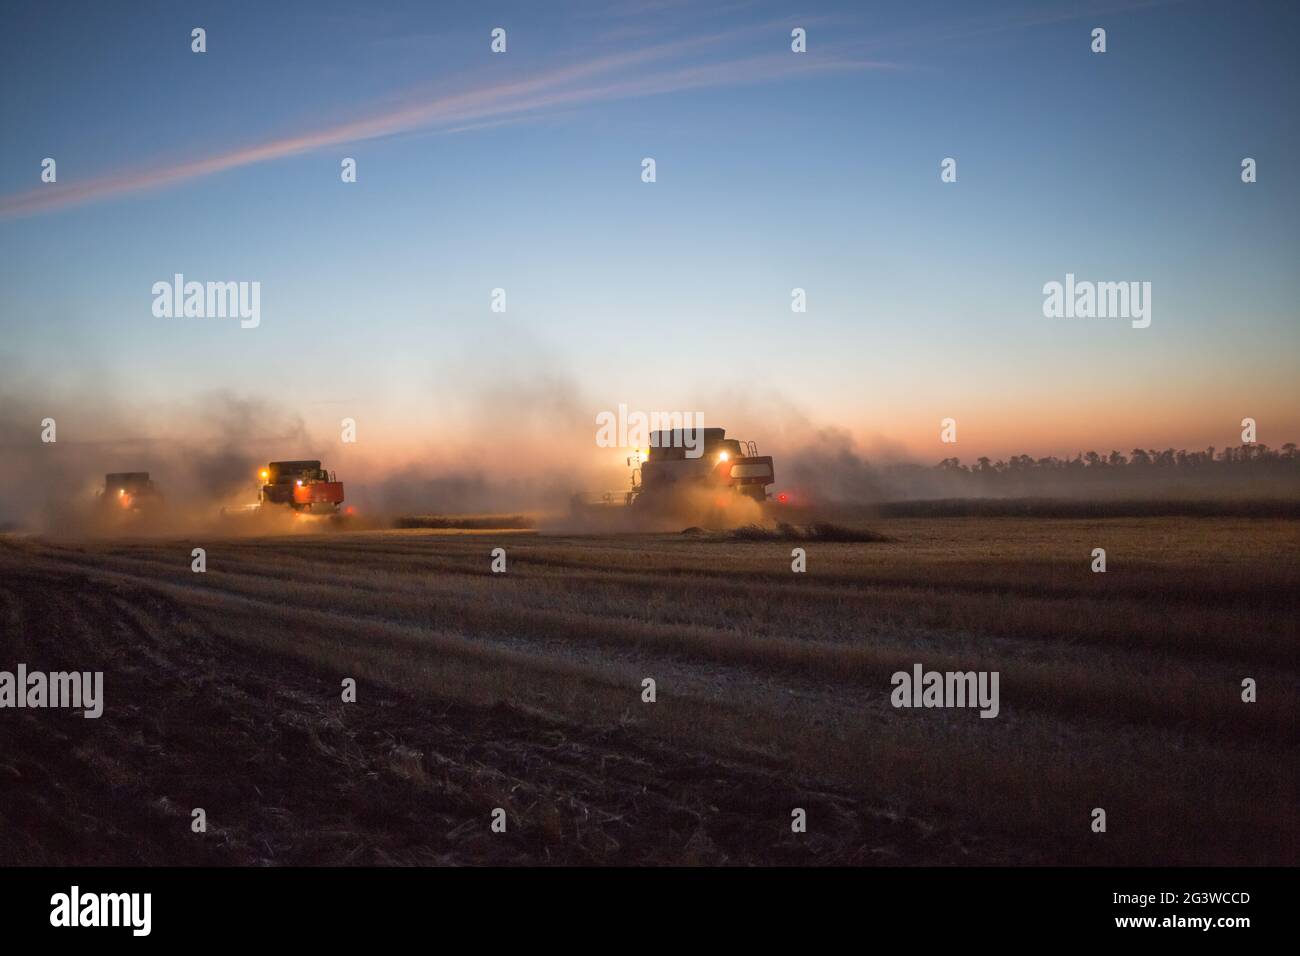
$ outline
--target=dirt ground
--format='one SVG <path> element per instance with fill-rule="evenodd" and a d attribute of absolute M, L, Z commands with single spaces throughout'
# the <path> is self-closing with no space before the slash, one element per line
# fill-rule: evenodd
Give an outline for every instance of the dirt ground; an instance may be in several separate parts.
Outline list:
<path fill-rule="evenodd" d="M 0 710 L 0 864 L 631 864 L 1296 863 L 1297 612 L 1300 608 L 1300 527 L 1289 521 L 1169 518 L 1098 520 L 996 519 L 881 520 L 884 543 L 807 542 L 808 572 L 792 574 L 789 542 L 700 540 L 673 534 L 576 537 L 420 529 L 242 538 L 57 540 L 0 536 L 1 669 L 104 671 L 104 716 L 29 709 Z M 995 669 L 1001 673 L 1001 714 L 892 708 L 890 675 L 920 662 L 928 668 Z M 1107 574 L 1092 574 L 1090 551 L 1108 548 Z M 1241 678 L 1258 681 L 1259 701 L 1241 702 Z M 1093 808 L 1107 809 L 1107 833 L 1091 831 Z M 506 549 L 506 573 L 491 571 L 492 549 Z M 191 571 L 194 547 L 206 549 L 207 572 Z M 191 832 L 191 810 L 202 807 L 208 831 Z M 343 679 L 357 681 L 356 703 L 341 701 Z M 807 833 L 791 832 L 794 809 L 806 811 Z M 504 834 L 490 828 L 495 807 L 507 811 Z M 655 680 L 657 701 L 642 701 L 644 679 Z"/>

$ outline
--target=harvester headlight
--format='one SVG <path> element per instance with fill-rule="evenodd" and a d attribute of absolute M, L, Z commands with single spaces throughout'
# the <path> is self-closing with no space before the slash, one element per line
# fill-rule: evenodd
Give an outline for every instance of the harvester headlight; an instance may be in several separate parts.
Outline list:
<path fill-rule="evenodd" d="M 303 484 L 303 481 L 299 478 L 296 483 L 300 488 Z"/>
<path fill-rule="evenodd" d="M 718 462 L 725 462 L 729 460 L 729 453 L 725 451 L 719 453 L 718 458 Z"/>
<path fill-rule="evenodd" d="M 123 489 L 119 489 L 118 493 L 120 497 L 125 495 L 125 490 Z"/>
<path fill-rule="evenodd" d="M 269 475 L 268 470 L 260 470 L 260 477 L 263 479 L 267 479 Z"/>

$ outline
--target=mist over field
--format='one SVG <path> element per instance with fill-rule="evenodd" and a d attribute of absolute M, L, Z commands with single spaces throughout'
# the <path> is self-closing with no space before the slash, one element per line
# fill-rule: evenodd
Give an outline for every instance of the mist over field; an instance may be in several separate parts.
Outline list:
<path fill-rule="evenodd" d="M 305 410 L 271 394 L 216 391 L 162 406 L 140 404 L 117 382 L 89 383 L 48 395 L 18 375 L 0 386 L 0 444 L 6 459 L 0 474 L 0 520 L 14 526 L 72 531 L 83 521 L 108 472 L 149 471 L 169 503 L 176 527 L 200 527 L 223 508 L 256 501 L 256 470 L 270 460 L 316 458 L 346 483 L 349 502 L 367 516 L 384 521 L 407 514 L 562 512 L 575 495 L 627 490 L 631 471 L 625 459 L 634 449 L 600 449 L 595 444 L 597 402 L 567 376 L 516 377 L 504 383 L 464 381 L 445 419 L 445 435 L 402 430 L 371 439 L 364 419 L 357 445 L 339 444 L 337 428 L 306 424 Z M 789 404 L 736 399 L 738 428 L 721 414 L 705 416 L 775 457 L 776 486 L 800 506 L 867 505 L 907 500 L 1040 497 L 1074 500 L 1155 499 L 1300 499 L 1300 462 L 1293 444 L 1182 450 L 1077 451 L 1060 456 L 1010 456 L 1010 460 L 956 456 L 964 444 L 937 445 L 953 455 L 926 460 L 878 437 L 859 439 L 851 429 L 816 425 Z M 38 440 L 46 416 L 57 421 L 57 441 L 46 445 Z M 729 396 L 721 395 L 706 404 L 721 408 Z"/>

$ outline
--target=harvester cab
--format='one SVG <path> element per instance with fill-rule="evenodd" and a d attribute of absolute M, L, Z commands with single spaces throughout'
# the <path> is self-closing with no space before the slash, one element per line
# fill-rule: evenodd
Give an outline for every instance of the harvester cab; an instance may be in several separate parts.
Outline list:
<path fill-rule="evenodd" d="M 149 472 L 127 472 L 123 473 L 106 473 L 104 487 L 100 493 L 99 499 L 102 506 L 118 508 L 127 511 L 138 511 L 155 506 L 160 503 L 162 497 L 156 485 L 150 478 Z"/>
<path fill-rule="evenodd" d="M 666 498 L 701 488 L 708 490 L 726 490 L 762 502 L 766 500 L 768 487 L 775 482 L 773 462 L 771 456 L 759 456 L 755 442 L 727 439 L 723 428 L 704 428 L 702 434 L 677 430 L 651 433 L 650 449 L 642 457 L 638 474 L 634 472 L 632 497 L 636 500 Z"/>
<path fill-rule="evenodd" d="M 338 512 L 344 499 L 343 483 L 337 481 L 334 474 L 323 469 L 319 460 L 272 461 L 260 470 L 261 488 L 258 502 L 263 506 L 270 504 L 287 506 L 300 513 L 332 514 Z"/>

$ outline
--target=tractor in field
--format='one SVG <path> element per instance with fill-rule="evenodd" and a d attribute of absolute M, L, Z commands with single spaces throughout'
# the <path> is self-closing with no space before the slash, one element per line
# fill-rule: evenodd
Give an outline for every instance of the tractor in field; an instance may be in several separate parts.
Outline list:
<path fill-rule="evenodd" d="M 270 461 L 260 472 L 259 510 L 273 505 L 286 507 L 299 514 L 338 514 L 345 496 L 343 483 L 338 481 L 333 473 L 323 469 L 319 460 Z"/>

